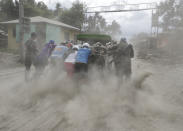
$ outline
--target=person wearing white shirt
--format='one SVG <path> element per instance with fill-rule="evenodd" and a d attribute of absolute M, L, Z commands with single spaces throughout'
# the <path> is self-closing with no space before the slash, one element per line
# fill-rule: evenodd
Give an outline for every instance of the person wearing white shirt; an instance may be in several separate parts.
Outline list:
<path fill-rule="evenodd" d="M 73 46 L 72 51 L 67 55 L 65 60 L 64 63 L 65 69 L 67 73 L 68 76 L 71 77 L 73 76 L 75 63 L 76 61 L 77 52 L 79 48 L 77 46 Z"/>

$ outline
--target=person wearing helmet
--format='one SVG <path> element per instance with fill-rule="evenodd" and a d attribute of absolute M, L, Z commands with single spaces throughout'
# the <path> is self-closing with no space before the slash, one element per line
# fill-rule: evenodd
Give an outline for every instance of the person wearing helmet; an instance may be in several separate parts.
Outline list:
<path fill-rule="evenodd" d="M 91 46 L 87 43 L 84 43 L 82 47 L 82 48 L 79 49 L 76 57 L 75 72 L 78 73 L 82 72 L 86 73 L 88 70 L 88 59 L 91 53 L 91 49 L 89 47 Z"/>
<path fill-rule="evenodd" d="M 67 55 L 64 62 L 65 69 L 67 73 L 67 75 L 71 78 L 73 75 L 74 71 L 74 67 L 76 60 L 76 56 L 79 49 L 79 47 L 77 46 L 73 46 L 72 51 L 68 54 Z"/>

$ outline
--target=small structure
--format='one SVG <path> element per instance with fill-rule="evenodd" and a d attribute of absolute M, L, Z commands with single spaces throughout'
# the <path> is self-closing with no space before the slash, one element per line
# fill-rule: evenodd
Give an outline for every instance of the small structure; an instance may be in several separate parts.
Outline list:
<path fill-rule="evenodd" d="M 0 30 L 0 48 L 6 48 L 7 44 L 7 41 L 8 37 L 7 33 L 6 33 L 2 30 Z"/>
<path fill-rule="evenodd" d="M 50 40 L 53 40 L 58 44 L 65 41 L 72 41 L 76 40 L 76 36 L 80 33 L 80 29 L 72 26 L 70 25 L 65 24 L 61 22 L 38 16 L 34 17 L 31 17 L 30 20 L 31 24 L 30 25 L 30 31 L 24 33 L 24 42 L 29 39 L 31 31 L 32 32 L 36 32 L 38 35 L 38 42 L 40 47 L 44 44 Z M 8 48 L 11 49 L 18 49 L 20 44 L 19 43 L 20 39 L 19 34 L 20 27 L 19 24 L 19 20 L 11 20 L 13 21 L 1 22 L 0 24 L 3 24 L 7 26 L 8 30 Z"/>

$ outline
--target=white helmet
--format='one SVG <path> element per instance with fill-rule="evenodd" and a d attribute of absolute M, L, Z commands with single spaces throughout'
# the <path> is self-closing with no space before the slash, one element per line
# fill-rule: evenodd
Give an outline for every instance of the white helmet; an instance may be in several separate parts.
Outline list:
<path fill-rule="evenodd" d="M 88 43 L 84 43 L 82 47 L 88 47 L 89 49 L 90 45 Z"/>
<path fill-rule="evenodd" d="M 74 45 L 72 49 L 76 49 L 79 50 L 79 46 L 78 45 Z"/>

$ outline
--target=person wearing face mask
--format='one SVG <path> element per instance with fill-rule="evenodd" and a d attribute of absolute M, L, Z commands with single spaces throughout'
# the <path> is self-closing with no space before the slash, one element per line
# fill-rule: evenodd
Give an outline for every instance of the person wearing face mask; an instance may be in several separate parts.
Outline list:
<path fill-rule="evenodd" d="M 31 65 L 34 64 L 34 63 L 39 51 L 38 52 L 37 43 L 37 35 L 34 31 L 32 34 L 31 32 L 31 36 L 30 39 L 26 41 L 25 46 L 25 67 L 26 69 L 25 76 L 26 82 L 29 78 L 29 76 Z"/>

